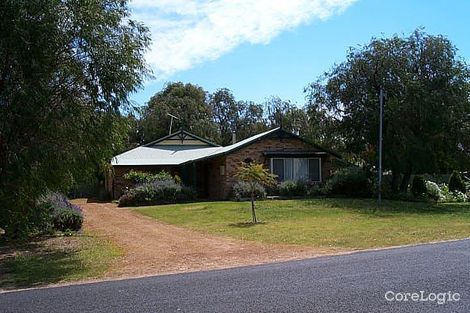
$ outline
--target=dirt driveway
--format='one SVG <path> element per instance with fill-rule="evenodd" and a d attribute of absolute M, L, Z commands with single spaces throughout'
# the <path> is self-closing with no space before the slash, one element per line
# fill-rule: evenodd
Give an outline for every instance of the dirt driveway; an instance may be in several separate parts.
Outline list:
<path fill-rule="evenodd" d="M 85 213 L 85 230 L 106 238 L 122 249 L 124 255 L 118 259 L 107 277 L 127 277 L 166 273 L 171 273 L 240 266 L 305 258 L 335 253 L 335 250 L 306 248 L 297 246 L 281 245 L 270 245 L 253 242 L 236 240 L 203 233 L 163 223 L 141 215 L 129 209 L 122 209 L 111 203 L 87 203 L 81 204 Z"/>

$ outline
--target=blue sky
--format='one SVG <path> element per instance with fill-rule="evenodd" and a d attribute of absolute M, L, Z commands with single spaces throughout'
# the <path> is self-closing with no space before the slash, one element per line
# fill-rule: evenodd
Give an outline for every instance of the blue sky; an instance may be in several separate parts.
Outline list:
<path fill-rule="evenodd" d="M 155 72 L 155 79 L 146 83 L 143 89 L 130 97 L 138 104 L 145 104 L 151 96 L 162 89 L 167 82 L 178 81 L 196 84 L 211 92 L 224 87 L 232 90 L 237 100 L 249 100 L 261 103 L 271 96 L 277 96 L 300 105 L 305 104 L 303 88 L 335 64 L 344 61 L 349 47 L 368 43 L 372 37 L 390 36 L 394 34 L 408 34 L 418 27 L 424 27 L 427 33 L 445 35 L 458 47 L 460 56 L 470 61 L 470 41 L 468 35 L 470 27 L 470 1 L 466 0 L 300 0 L 278 1 L 217 0 L 209 2 L 200 0 L 161 0 L 156 4 L 150 0 L 135 0 L 131 3 L 135 17 L 150 26 L 154 44 L 146 57 Z"/>

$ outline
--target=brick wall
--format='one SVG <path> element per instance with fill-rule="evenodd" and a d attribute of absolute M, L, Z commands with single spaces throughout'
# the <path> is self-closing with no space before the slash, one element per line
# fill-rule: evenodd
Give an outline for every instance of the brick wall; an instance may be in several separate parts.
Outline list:
<path fill-rule="evenodd" d="M 264 164 L 266 168 L 270 168 L 270 159 L 264 156 L 263 152 L 268 151 L 287 151 L 292 152 L 296 151 L 301 152 L 306 150 L 311 151 L 317 150 L 312 146 L 297 138 L 289 137 L 291 138 L 266 138 L 240 149 L 226 156 L 226 166 L 224 183 L 219 187 L 224 198 L 229 198 L 233 186 L 237 181 L 235 175 L 240 164 L 242 162 L 249 158 L 255 162 Z M 321 157 L 322 167 L 322 178 L 323 182 L 330 174 L 331 164 L 331 155 L 326 155 Z"/>
<path fill-rule="evenodd" d="M 226 157 L 223 156 L 207 161 L 208 186 L 208 197 L 215 200 L 218 199 L 225 199 L 226 197 L 225 182 L 227 175 L 225 163 L 226 163 Z M 220 167 L 223 167 L 224 173 L 222 176 Z"/>

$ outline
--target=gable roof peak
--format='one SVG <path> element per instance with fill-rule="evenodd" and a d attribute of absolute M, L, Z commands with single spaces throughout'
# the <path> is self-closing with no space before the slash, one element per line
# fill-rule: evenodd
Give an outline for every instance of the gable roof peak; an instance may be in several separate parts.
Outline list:
<path fill-rule="evenodd" d="M 185 140 L 188 141 L 195 141 L 199 142 L 203 145 L 206 145 L 212 147 L 218 147 L 220 146 L 206 139 L 189 132 L 182 128 L 179 129 L 179 130 L 156 140 L 143 145 L 144 147 L 148 147 L 152 146 L 166 143 L 172 145 L 183 145 Z"/>

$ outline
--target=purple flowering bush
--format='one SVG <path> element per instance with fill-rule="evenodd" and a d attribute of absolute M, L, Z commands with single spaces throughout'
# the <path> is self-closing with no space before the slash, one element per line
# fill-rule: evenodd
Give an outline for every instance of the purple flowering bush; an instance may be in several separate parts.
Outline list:
<path fill-rule="evenodd" d="M 83 213 L 81 208 L 77 205 L 71 203 L 66 196 L 58 192 L 47 192 L 37 200 L 37 210 L 42 222 L 41 228 L 43 232 L 50 233 L 56 230 L 61 231 L 77 231 L 81 229 L 83 222 Z"/>
<path fill-rule="evenodd" d="M 74 211 L 78 213 L 82 214 L 82 210 L 80 206 L 71 203 L 67 197 L 63 194 L 59 192 L 47 192 L 47 193 L 40 197 L 38 201 L 40 203 L 46 203 L 50 205 L 55 208 L 66 208 Z"/>
<path fill-rule="evenodd" d="M 238 201 L 240 201 L 244 199 L 250 199 L 251 197 L 251 187 L 249 183 L 244 181 L 240 181 L 233 185 L 232 192 L 233 198 Z M 264 186 L 258 183 L 256 183 L 254 188 L 255 194 L 255 198 L 259 200 L 261 199 L 265 199 L 267 196 L 266 190 Z"/>
<path fill-rule="evenodd" d="M 163 179 L 165 180 L 156 180 L 139 184 L 133 188 L 129 189 L 124 195 L 119 198 L 119 207 L 130 206 L 152 205 L 159 204 L 166 204 L 189 201 L 195 198 L 195 193 L 193 189 L 176 182 L 173 180 Z"/>

